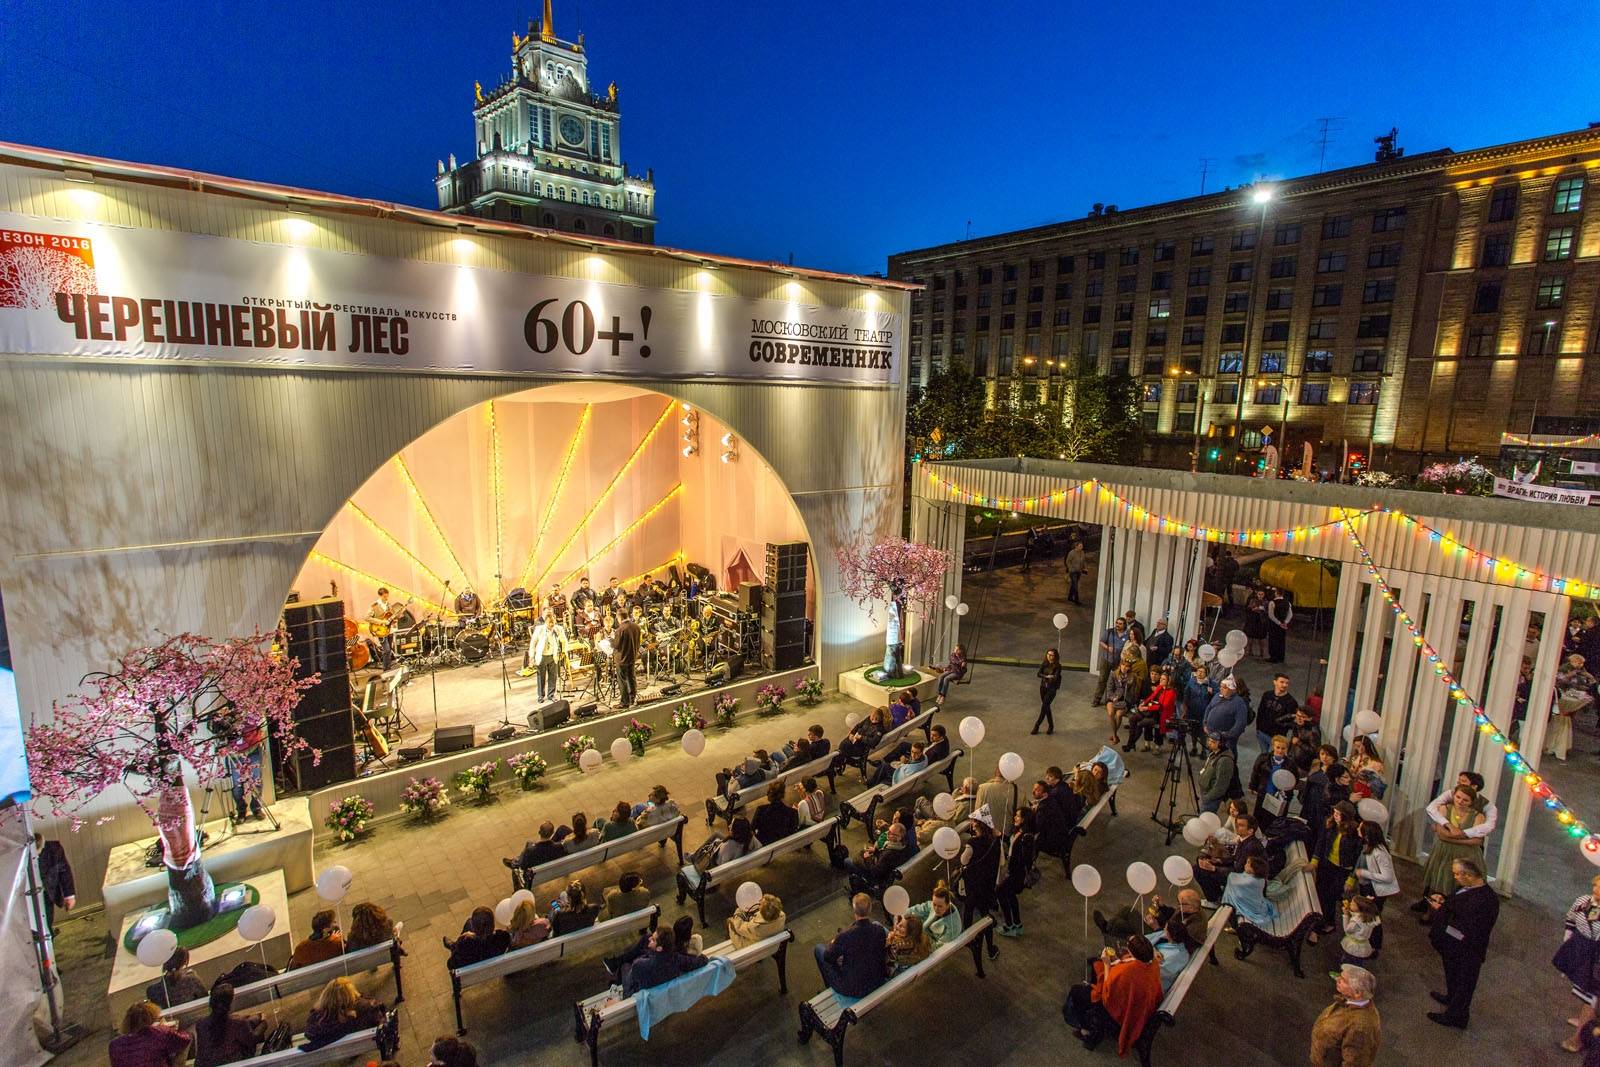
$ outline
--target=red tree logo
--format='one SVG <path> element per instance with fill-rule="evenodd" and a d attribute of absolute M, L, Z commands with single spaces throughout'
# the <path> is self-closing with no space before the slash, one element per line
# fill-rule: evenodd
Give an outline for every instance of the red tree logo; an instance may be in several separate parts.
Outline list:
<path fill-rule="evenodd" d="M 96 278 L 89 239 L 64 237 L 57 235 L 19 231 L 0 231 L 0 307 L 39 309 L 54 307 L 56 293 L 92 294 L 96 292 Z"/>

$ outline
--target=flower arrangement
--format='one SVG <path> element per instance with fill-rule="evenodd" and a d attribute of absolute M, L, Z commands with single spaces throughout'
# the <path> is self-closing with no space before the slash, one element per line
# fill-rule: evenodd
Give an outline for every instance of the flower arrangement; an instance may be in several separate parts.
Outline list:
<path fill-rule="evenodd" d="M 806 676 L 795 684 L 795 693 L 806 706 L 813 706 L 821 701 L 824 690 L 823 685 L 819 677 L 813 676 Z"/>
<path fill-rule="evenodd" d="M 692 702 L 685 701 L 678 704 L 671 714 L 670 722 L 672 726 L 680 731 L 687 731 L 691 729 L 703 730 L 707 724 L 707 720 L 697 712 Z"/>
<path fill-rule="evenodd" d="M 596 741 L 592 735 L 580 734 L 570 736 L 561 744 L 567 762 L 574 767 L 579 766 L 579 761 L 583 752 L 596 747 Z"/>
<path fill-rule="evenodd" d="M 1491 495 L 1494 483 L 1494 473 L 1474 457 L 1449 464 L 1435 463 L 1423 469 L 1417 477 L 1419 487 L 1459 495 Z"/>
<path fill-rule="evenodd" d="M 449 804 L 449 797 L 444 785 L 439 779 L 430 776 L 423 779 L 410 778 L 402 793 L 400 805 L 401 810 L 419 819 L 428 819 L 433 817 Z"/>
<path fill-rule="evenodd" d="M 498 762 L 492 759 L 482 763 L 471 766 L 456 774 L 454 780 L 457 789 L 461 794 L 475 795 L 475 799 L 479 802 L 487 801 L 491 794 L 493 782 L 497 772 Z"/>
<path fill-rule="evenodd" d="M 366 831 L 368 822 L 373 818 L 375 811 L 374 805 L 364 797 L 357 793 L 343 798 L 330 812 L 324 824 L 344 843 L 354 840 Z"/>
<path fill-rule="evenodd" d="M 1391 488 L 1398 487 L 1401 483 L 1401 479 L 1385 471 L 1363 470 L 1355 475 L 1354 483 L 1363 487 L 1376 488 Z"/>
<path fill-rule="evenodd" d="M 781 708 L 782 703 L 788 694 L 784 688 L 774 683 L 770 683 L 761 687 L 758 691 L 755 698 L 755 706 L 760 714 L 776 714 Z"/>
<path fill-rule="evenodd" d="M 655 729 L 648 724 L 631 717 L 624 734 L 630 745 L 635 756 L 642 757 L 645 751 L 645 745 L 653 735 Z"/>
<path fill-rule="evenodd" d="M 510 757 L 507 761 L 508 768 L 523 790 L 531 790 L 548 770 L 547 761 L 537 752 L 529 751 Z"/>
<path fill-rule="evenodd" d="M 713 705 L 714 712 L 717 723 L 724 727 L 732 726 L 736 717 L 739 699 L 725 693 L 716 698 Z"/>

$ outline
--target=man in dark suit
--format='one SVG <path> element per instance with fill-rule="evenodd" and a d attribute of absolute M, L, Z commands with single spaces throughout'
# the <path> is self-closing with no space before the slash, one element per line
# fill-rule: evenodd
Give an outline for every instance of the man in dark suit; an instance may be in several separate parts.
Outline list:
<path fill-rule="evenodd" d="M 1444 1006 L 1444 1010 L 1426 1013 L 1430 1021 L 1464 1030 L 1468 1026 L 1470 1007 L 1481 967 L 1485 959 L 1490 935 L 1498 916 L 1500 898 L 1486 883 L 1483 871 L 1473 859 L 1456 859 L 1452 865 L 1452 872 L 1458 887 L 1449 897 L 1434 893 L 1429 900 L 1431 918 L 1430 941 L 1442 959 L 1446 985 L 1445 993 L 1430 992 L 1430 996 Z"/>
<path fill-rule="evenodd" d="M 568 853 L 562 846 L 554 841 L 554 837 L 556 829 L 553 823 L 547 820 L 539 828 L 537 841 L 527 841 L 519 857 L 508 857 L 503 860 L 505 866 L 526 871 L 548 862 L 565 857 Z"/>
<path fill-rule="evenodd" d="M 635 677 L 635 661 L 641 638 L 639 623 L 629 615 L 620 622 L 613 637 L 614 658 L 617 670 L 619 690 L 619 707 L 628 708 L 635 703 L 637 695 Z"/>
<path fill-rule="evenodd" d="M 852 925 L 840 931 L 830 943 L 814 947 L 814 954 L 821 976 L 828 987 L 845 996 L 863 997 L 886 981 L 887 933 L 883 927 L 871 919 L 872 898 L 865 893 L 856 893 L 851 901 L 854 918 Z"/>

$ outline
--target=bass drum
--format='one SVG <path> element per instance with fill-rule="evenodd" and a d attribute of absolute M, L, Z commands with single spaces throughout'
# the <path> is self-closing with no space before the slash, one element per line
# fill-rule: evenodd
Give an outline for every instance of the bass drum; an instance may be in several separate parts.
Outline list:
<path fill-rule="evenodd" d="M 456 648 L 467 664 L 477 664 L 488 658 L 490 647 L 490 640 L 482 634 L 474 632 L 467 634 L 459 639 Z"/>

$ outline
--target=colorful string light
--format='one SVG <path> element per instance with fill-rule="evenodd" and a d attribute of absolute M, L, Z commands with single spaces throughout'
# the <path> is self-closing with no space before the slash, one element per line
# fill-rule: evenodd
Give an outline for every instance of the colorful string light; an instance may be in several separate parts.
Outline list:
<path fill-rule="evenodd" d="M 1422 635 L 1420 627 L 1404 608 L 1355 531 L 1353 522 L 1347 521 L 1343 527 L 1378 589 L 1396 617 L 1411 635 L 1413 644 L 1430 665 L 1434 675 L 1447 686 L 1450 695 L 1459 707 L 1471 710 L 1475 724 L 1491 743 L 1501 748 L 1507 764 L 1526 786 L 1533 798 L 1553 814 L 1569 836 L 1580 841 L 1583 850 L 1592 861 L 1600 857 L 1600 834 L 1591 833 L 1521 753 L 1516 743 L 1489 716 L 1483 706 L 1469 695 L 1460 681 L 1445 664 L 1443 658 Z"/>
<path fill-rule="evenodd" d="M 590 420 L 593 404 L 584 404 L 576 429 L 569 439 L 551 496 L 526 562 L 519 576 L 518 584 L 526 589 L 529 576 L 536 562 L 540 547 L 552 521 L 569 475 L 577 449 Z"/>
<path fill-rule="evenodd" d="M 1510 443 L 1526 447 L 1545 448 L 1560 448 L 1577 447 L 1590 443 L 1600 444 L 1600 434 L 1591 433 L 1582 436 L 1550 441 L 1540 441 L 1529 437 L 1525 437 L 1510 433 L 1502 433 L 1502 444 Z"/>

